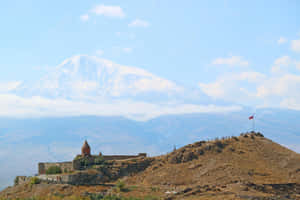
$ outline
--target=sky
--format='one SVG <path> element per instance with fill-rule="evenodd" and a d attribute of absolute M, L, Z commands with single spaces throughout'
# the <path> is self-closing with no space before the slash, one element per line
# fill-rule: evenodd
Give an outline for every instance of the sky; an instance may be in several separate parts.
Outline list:
<path fill-rule="evenodd" d="M 236 1 L 232 0 L 216 1 L 181 1 L 155 0 L 141 1 L 135 0 L 121 1 L 113 0 L 61 1 L 13 0 L 0 3 L 0 22 L 1 26 L 0 39 L 0 65 L 1 69 L 0 78 L 0 93 L 5 95 L 22 84 L 30 82 L 34 83 L 65 60 L 78 55 L 87 55 L 107 60 L 125 66 L 137 67 L 164 79 L 189 88 L 194 88 L 214 100 L 226 101 L 248 106 L 263 107 L 279 107 L 300 110 L 300 97 L 297 93 L 300 89 L 300 1 Z"/>
<path fill-rule="evenodd" d="M 49 1 L 31 0 L 0 1 L 0 117 L 33 117 L 93 115 L 110 116 L 124 116 L 131 119 L 144 121 L 163 115 L 199 113 L 219 113 L 224 114 L 241 111 L 245 108 L 245 127 L 250 125 L 247 114 L 258 108 L 279 108 L 284 110 L 283 115 L 270 124 L 263 124 L 270 127 L 274 124 L 287 131 L 273 137 L 278 140 L 287 139 L 284 145 L 299 152 L 298 135 L 298 126 L 285 123 L 280 124 L 280 119 L 290 119 L 289 113 L 286 109 L 300 112 L 300 0 L 253 0 L 249 1 L 227 0 L 95 0 L 53 0 Z M 9 134 L 2 128 L 0 138 L 0 159 L 3 169 L 0 175 L 0 188 L 11 182 L 15 174 L 26 174 L 22 161 L 27 160 L 26 170 L 35 169 L 36 163 L 42 159 L 50 157 L 46 146 L 36 148 L 27 137 L 35 137 L 31 131 L 22 134 L 22 123 L 15 127 L 18 132 Z M 67 154 L 71 157 L 78 148 L 64 143 L 61 150 L 59 145 L 53 145 L 62 157 Z M 19 139 L 19 149 L 9 139 Z M 133 149 L 125 146 L 119 146 L 120 151 Z M 36 159 L 33 163 L 30 158 L 33 154 Z M 293 124 L 297 118 L 287 120 Z M 22 162 L 16 166 L 16 161 Z M 4 125 L 6 120 L 1 120 Z"/>

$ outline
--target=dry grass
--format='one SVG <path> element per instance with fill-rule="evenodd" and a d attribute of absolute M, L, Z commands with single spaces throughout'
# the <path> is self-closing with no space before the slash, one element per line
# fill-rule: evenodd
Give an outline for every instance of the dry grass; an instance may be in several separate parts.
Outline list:
<path fill-rule="evenodd" d="M 252 197 L 258 199 L 276 199 L 274 195 L 283 200 L 287 194 L 293 199 L 300 199 L 300 179 L 300 155 L 265 138 L 260 134 L 252 133 L 250 134 L 243 134 L 238 137 L 230 137 L 212 140 L 213 141 L 203 141 L 188 145 L 163 156 L 155 157 L 150 167 L 138 174 L 126 177 L 123 179 L 125 186 L 129 190 L 115 190 L 113 185 L 85 186 L 55 185 L 40 184 L 29 186 L 20 186 L 9 188 L 0 193 L 0 197 L 21 197 L 23 198 L 35 196 L 59 199 L 71 199 L 76 197 L 87 198 L 87 194 L 96 194 L 103 193 L 127 197 L 136 197 L 144 200 L 148 196 L 155 197 L 159 197 L 163 199 L 199 199 L 246 199 Z"/>

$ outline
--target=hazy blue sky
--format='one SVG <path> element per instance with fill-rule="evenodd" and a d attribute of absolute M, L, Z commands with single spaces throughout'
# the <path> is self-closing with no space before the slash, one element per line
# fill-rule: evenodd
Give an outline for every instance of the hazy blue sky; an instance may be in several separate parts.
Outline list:
<path fill-rule="evenodd" d="M 139 139 L 141 131 L 137 129 L 137 135 L 127 135 L 135 130 L 135 125 L 123 125 L 127 127 L 134 127 L 132 131 L 113 129 L 122 127 L 115 123 L 102 124 L 92 130 L 88 123 L 84 128 L 73 129 L 74 124 L 60 123 L 67 127 L 54 125 L 47 121 L 31 123 L 27 121 L 8 122 L 3 117 L 77 116 L 82 115 L 123 116 L 139 120 L 145 120 L 168 114 L 205 113 L 222 113 L 217 118 L 209 117 L 199 124 L 198 117 L 190 122 L 200 127 L 190 130 L 188 126 L 180 129 L 163 120 L 166 129 L 152 125 L 142 130 L 164 130 L 159 134 L 163 139 L 166 135 L 182 143 L 192 142 L 213 133 L 230 135 L 249 130 L 251 123 L 248 118 L 257 107 L 274 108 L 285 108 L 276 112 L 271 109 L 258 113 L 257 120 L 258 130 L 265 126 L 266 136 L 299 152 L 299 128 L 297 121 L 300 112 L 300 0 L 294 0 L 149 0 L 10 0 L 0 2 L 0 115 L 1 119 L 0 138 L 0 188 L 12 182 L 14 175 L 22 175 L 35 172 L 37 162 L 46 160 L 71 159 L 79 152 L 83 134 L 93 141 L 106 153 L 145 151 L 154 153 L 161 152 L 159 145 L 166 146 L 155 139 L 141 143 Z M 188 141 L 181 141 L 180 137 L 172 134 L 178 130 Z M 224 116 L 229 122 L 225 126 L 217 120 Z M 241 111 L 237 118 L 225 114 L 236 111 Z M 187 134 L 193 134 L 198 137 L 186 137 Z M 60 144 L 58 140 L 60 136 L 64 138 Z M 51 151 L 57 156 L 52 158 Z"/>
<path fill-rule="evenodd" d="M 0 39 L 0 63 L 1 71 L 0 76 L 2 93 L 7 93 L 10 89 L 4 88 L 14 88 L 27 81 L 39 80 L 49 70 L 53 69 L 66 59 L 78 55 L 96 56 L 122 65 L 140 68 L 167 80 L 173 81 L 185 87 L 193 87 L 213 99 L 253 106 L 293 108 L 299 110 L 300 70 L 300 2 L 296 0 L 282 1 L 230 1 L 202 1 L 132 0 L 123 1 L 111 0 L 63 1 L 13 0 L 0 3 L 0 22 L 1 26 Z M 163 82 L 156 82 L 157 86 Z"/>
<path fill-rule="evenodd" d="M 0 35 L 0 52 L 1 80 L 19 80 L 37 78 L 40 74 L 37 68 L 56 66 L 66 58 L 78 54 L 96 55 L 97 51 L 102 52 L 102 57 L 109 59 L 121 64 L 141 67 L 159 76 L 193 86 L 197 85 L 199 81 L 206 82 L 213 81 L 217 75 L 226 71 L 234 70 L 218 66 L 212 66 L 212 61 L 219 57 L 241 56 L 245 60 L 249 62 L 249 68 L 264 73 L 268 72 L 275 59 L 284 55 L 288 55 L 299 58 L 299 53 L 293 52 L 290 46 L 290 40 L 300 39 L 300 2 L 296 0 L 282 1 L 209 1 L 149 0 L 145 1 L 135 0 L 120 1 L 114 0 L 98 0 L 76 1 L 72 0 L 56 1 L 12 0 L 1 2 L 0 13 L 1 30 Z M 97 5 L 114 6 L 120 7 L 120 13 L 110 16 L 108 12 L 103 14 L 93 12 Z M 130 27 L 129 24 L 137 18 L 146 22 L 139 27 Z M 286 38 L 287 42 L 281 45 L 277 44 L 280 37 Z M 79 17 L 86 14 L 90 17 L 85 21 Z"/>

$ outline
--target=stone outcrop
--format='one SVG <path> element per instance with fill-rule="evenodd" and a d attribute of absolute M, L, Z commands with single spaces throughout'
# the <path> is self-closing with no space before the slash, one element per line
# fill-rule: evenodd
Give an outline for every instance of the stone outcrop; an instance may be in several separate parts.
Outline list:
<path fill-rule="evenodd" d="M 16 186 L 17 185 L 21 185 L 27 183 L 31 180 L 31 177 L 21 176 L 17 176 L 14 181 L 14 185 Z"/>

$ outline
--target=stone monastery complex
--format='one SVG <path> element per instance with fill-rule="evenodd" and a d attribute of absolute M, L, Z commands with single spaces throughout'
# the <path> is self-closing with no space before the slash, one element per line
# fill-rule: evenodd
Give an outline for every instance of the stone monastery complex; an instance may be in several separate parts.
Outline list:
<path fill-rule="evenodd" d="M 85 141 L 81 149 L 81 154 L 76 156 L 76 157 L 73 161 L 67 162 L 44 163 L 39 163 L 38 166 L 38 171 L 39 175 L 46 174 L 46 171 L 52 166 L 56 166 L 61 168 L 62 172 L 71 172 L 75 170 L 84 170 L 86 169 L 90 166 L 94 164 L 101 164 L 99 163 L 103 161 L 114 160 L 124 160 L 138 158 L 146 157 L 148 155 L 145 153 L 140 153 L 137 155 L 102 155 L 101 151 L 98 155 L 91 155 L 91 149 L 87 141 Z"/>
<path fill-rule="evenodd" d="M 151 163 L 153 159 L 148 157 L 146 153 L 140 153 L 137 155 L 102 155 L 101 151 L 98 155 L 91 155 L 91 148 L 87 141 L 85 141 L 81 149 L 81 153 L 75 157 L 73 161 L 65 162 L 44 162 L 38 163 L 38 173 L 35 177 L 42 181 L 55 184 L 60 183 L 76 185 L 95 185 L 116 180 L 121 177 L 136 173 L 141 171 L 148 167 Z M 29 182 L 32 177 L 18 176 L 15 180 L 15 185 L 23 184 Z"/>

